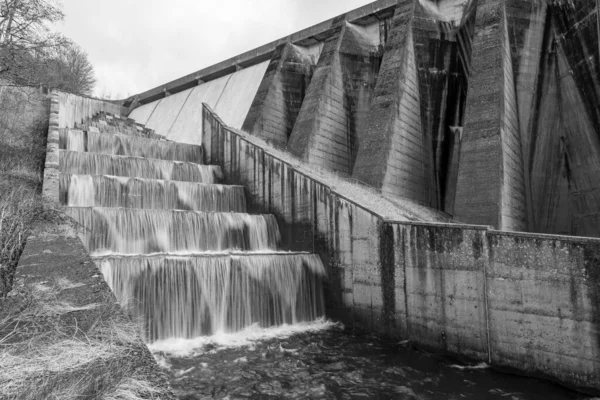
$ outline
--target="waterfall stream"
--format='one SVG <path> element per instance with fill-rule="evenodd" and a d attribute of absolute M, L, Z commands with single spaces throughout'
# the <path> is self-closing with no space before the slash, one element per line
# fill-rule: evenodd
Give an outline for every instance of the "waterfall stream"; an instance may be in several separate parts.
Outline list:
<path fill-rule="evenodd" d="M 95 260 L 110 287 L 136 320 L 143 322 L 145 339 L 149 342 L 171 339 L 191 339 L 202 336 L 239 332 L 250 326 L 270 327 L 316 320 L 325 315 L 322 286 L 326 273 L 319 257 L 309 253 L 291 253 L 278 250 L 281 235 L 274 215 L 254 215 L 246 213 L 244 187 L 217 183 L 223 178 L 220 167 L 202 165 L 202 147 L 140 137 L 75 130 L 67 130 L 60 134 L 60 198 L 66 213 L 81 226 L 80 237 Z"/>

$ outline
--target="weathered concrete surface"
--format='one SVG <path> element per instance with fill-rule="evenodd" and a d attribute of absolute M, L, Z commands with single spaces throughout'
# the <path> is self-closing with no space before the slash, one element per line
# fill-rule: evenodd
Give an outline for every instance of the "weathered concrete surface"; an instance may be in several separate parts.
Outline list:
<path fill-rule="evenodd" d="M 197 144 L 201 144 L 202 122 L 202 107 L 197 105 L 205 103 L 215 106 L 229 79 L 228 75 L 226 76 L 203 84 L 192 89 L 187 100 L 181 109 L 172 127 L 170 128 L 169 135 L 170 140 L 178 141 L 186 143 Z"/>
<path fill-rule="evenodd" d="M 147 127 L 164 136 L 168 136 L 169 133 L 183 107 L 191 93 L 192 89 L 168 96 L 160 100 L 153 111 L 147 122 L 144 123 Z"/>
<path fill-rule="evenodd" d="M 193 144 L 199 144 L 202 139 L 201 108 L 204 101 L 220 112 L 227 123 L 237 128 L 241 128 L 269 62 L 264 62 L 192 88 L 163 98 L 135 109 L 128 116 L 133 119 L 145 124 L 147 128 L 154 130 L 158 134 L 164 136 L 168 139 Z M 146 118 L 146 122 L 141 122 Z"/>
<path fill-rule="evenodd" d="M 283 43 L 274 51 L 268 67 L 242 127 L 243 130 L 282 146 L 286 145 L 291 134 L 302 105 L 313 74 L 314 69 L 321 50 L 320 45 L 309 48 L 294 45 L 290 43 Z"/>
<path fill-rule="evenodd" d="M 467 102 L 465 127 L 462 140 L 455 209 L 455 218 L 460 221 L 490 225 L 508 230 L 527 230 L 527 208 L 526 204 L 522 156 L 511 59 L 504 2 L 496 0 L 490 1 L 478 1 L 470 80 Z"/>
<path fill-rule="evenodd" d="M 269 63 L 264 62 L 254 66 L 243 69 L 231 75 L 228 82 L 215 105 L 215 109 L 222 117 L 226 121 L 234 127 L 241 128 L 249 109 L 261 83 Z M 201 104 L 196 105 L 201 109 Z"/>
<path fill-rule="evenodd" d="M 294 165 L 277 158 L 232 129 L 225 127 L 218 117 L 206 108 L 204 145 L 206 161 L 222 166 L 226 180 L 246 186 L 251 211 L 274 213 L 278 219 L 285 248 L 315 252 L 321 256 L 328 271 L 326 290 L 328 315 L 342 320 L 351 327 L 395 337 L 406 338 L 430 349 L 466 356 L 498 366 L 515 368 L 523 373 L 543 376 L 600 393 L 600 349 L 598 309 L 600 298 L 600 239 L 501 232 L 482 226 L 388 220 L 370 209 L 368 202 L 352 201 L 321 181 L 298 171 Z"/>
<path fill-rule="evenodd" d="M 299 46 L 310 47 L 323 41 L 323 34 L 330 30 L 333 23 L 339 17 L 335 17 L 287 36 L 214 65 L 192 73 L 180 78 L 137 95 L 136 94 L 123 102 L 128 108 L 136 101 L 146 104 L 165 97 L 165 90 L 170 93 L 176 93 L 198 85 L 198 79 L 207 82 L 235 72 L 237 67 L 246 68 L 270 60 L 274 51 L 283 43 L 291 43 Z M 345 13 L 345 20 L 363 26 L 375 24 L 392 16 L 397 0 L 379 0 L 372 3 Z"/>
<path fill-rule="evenodd" d="M 486 320 L 487 314 L 484 282 L 487 253 L 484 239 L 485 229 L 469 226 L 450 226 L 390 224 L 394 237 L 397 271 L 396 276 L 401 278 L 395 284 L 396 304 L 401 304 L 405 314 L 404 319 L 400 313 L 399 323 L 406 324 L 406 336 L 426 346 L 483 360 L 488 359 L 488 344 Z"/>
<path fill-rule="evenodd" d="M 413 0 L 399 2 L 394 15 L 390 33 L 375 89 L 374 96 L 364 135 L 359 138 L 359 149 L 353 171 L 353 177 L 380 189 L 385 193 L 402 197 L 425 203 L 429 196 L 429 188 L 425 177 L 428 160 L 425 160 L 421 130 L 421 122 L 419 108 L 419 93 L 417 73 L 414 56 L 414 46 L 412 34 L 412 23 L 415 5 Z"/>
<path fill-rule="evenodd" d="M 371 30 L 346 22 L 341 18 L 331 31 L 331 37 L 326 40 L 300 112 L 288 143 L 289 150 L 306 162 L 351 175 L 358 147 L 357 136 L 364 128 L 381 61 L 380 47 L 381 29 Z"/>
<path fill-rule="evenodd" d="M 240 79 L 245 70 L 266 62 L 270 65 L 263 77 L 248 79 L 260 86 L 253 99 L 243 90 L 238 103 L 231 85 L 227 84 L 220 102 L 208 96 L 204 98 L 231 126 L 242 128 L 294 152 L 303 160 L 353 177 L 381 191 L 385 196 L 412 200 L 451 214 L 459 221 L 492 225 L 499 229 L 600 236 L 600 64 L 597 3 L 593 0 L 572 1 L 480 0 L 380 0 L 370 5 L 347 13 L 214 66 L 135 97 L 145 104 L 131 113 L 139 121 L 169 125 L 176 111 L 161 112 L 169 101 L 153 106 L 171 90 L 190 95 L 170 129 L 172 138 L 198 144 L 199 109 L 192 100 L 197 90 L 221 79 Z M 310 78 L 312 65 L 316 63 L 314 76 Z"/>
<path fill-rule="evenodd" d="M 149 119 L 159 103 L 158 101 L 142 105 L 141 105 L 133 110 L 128 116 L 133 119 L 135 119 L 139 123 L 145 125 Z"/>
<path fill-rule="evenodd" d="M 600 388 L 600 339 L 599 332 L 600 312 L 600 241 L 577 238 L 488 232 L 487 237 L 489 249 L 489 264 L 487 268 L 487 277 L 491 357 L 493 364 L 518 368 L 555 378 L 582 387 Z"/>

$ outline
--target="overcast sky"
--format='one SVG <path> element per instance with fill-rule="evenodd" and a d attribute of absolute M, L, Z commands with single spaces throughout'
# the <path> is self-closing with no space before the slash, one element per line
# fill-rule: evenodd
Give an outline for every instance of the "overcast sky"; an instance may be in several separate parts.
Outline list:
<path fill-rule="evenodd" d="M 98 82 L 95 95 L 101 96 L 110 94 L 114 98 L 120 98 L 139 93 L 239 54 L 371 2 L 370 0 L 104 0 L 100 1 L 84 0 L 62 0 L 66 17 L 59 29 L 87 52 L 96 72 Z"/>

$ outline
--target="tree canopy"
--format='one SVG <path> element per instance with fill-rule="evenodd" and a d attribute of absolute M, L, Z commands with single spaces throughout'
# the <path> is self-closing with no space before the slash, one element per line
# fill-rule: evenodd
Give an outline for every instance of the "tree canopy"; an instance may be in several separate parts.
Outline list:
<path fill-rule="evenodd" d="M 93 68 L 84 51 L 71 41 L 51 29 L 52 25 L 64 18 L 60 3 L 55 0 L 0 0 L 0 79 L 18 85 L 41 86 L 59 89 L 78 94 L 91 94 L 96 82 Z"/>

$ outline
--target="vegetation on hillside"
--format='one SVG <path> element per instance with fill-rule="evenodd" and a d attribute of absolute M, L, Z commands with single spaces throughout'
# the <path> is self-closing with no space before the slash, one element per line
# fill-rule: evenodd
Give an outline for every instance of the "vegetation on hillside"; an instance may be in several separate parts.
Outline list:
<path fill-rule="evenodd" d="M 70 40 L 52 30 L 53 25 L 65 18 L 57 0 L 5 0 L 0 3 L 0 78 L 3 82 L 15 85 L 40 86 L 52 89 L 54 88 L 77 94 L 90 95 L 96 82 L 93 68 L 84 51 Z"/>
<path fill-rule="evenodd" d="M 157 388 L 151 383 L 152 379 L 136 363 L 145 346 L 137 333 L 138 327 L 128 319 L 111 297 L 100 302 L 79 307 L 60 299 L 61 293 L 78 286 L 64 278 L 56 281 L 45 282 L 34 285 L 17 287 L 0 310 L 0 399 L 36 400 L 41 399 L 85 399 L 126 400 L 170 398 L 163 389 Z M 73 313 L 86 312 L 85 324 L 73 324 Z"/>

